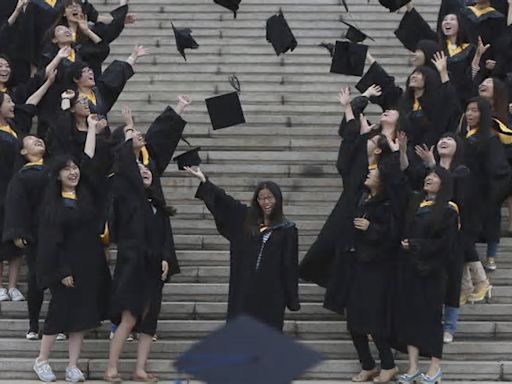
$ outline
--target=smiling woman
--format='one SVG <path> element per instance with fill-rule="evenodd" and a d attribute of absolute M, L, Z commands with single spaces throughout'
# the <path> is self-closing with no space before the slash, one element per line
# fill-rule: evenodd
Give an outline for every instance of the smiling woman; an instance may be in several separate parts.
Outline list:
<path fill-rule="evenodd" d="M 219 233 L 230 242 L 230 256 L 231 262 L 227 320 L 232 319 L 243 312 L 282 331 L 285 308 L 297 312 L 300 308 L 298 293 L 298 232 L 296 226 L 283 215 L 283 200 L 281 191 L 278 185 L 270 181 L 260 182 L 255 190 L 249 207 L 230 196 L 206 178 L 199 167 L 185 167 L 186 171 L 201 181 L 195 196 L 202 200 L 213 215 Z"/>

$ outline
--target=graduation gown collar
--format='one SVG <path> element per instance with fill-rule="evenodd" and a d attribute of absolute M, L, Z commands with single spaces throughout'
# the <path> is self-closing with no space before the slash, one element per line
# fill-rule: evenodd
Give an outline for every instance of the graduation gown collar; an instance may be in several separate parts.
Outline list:
<path fill-rule="evenodd" d="M 0 125 L 0 131 L 3 132 L 4 132 L 16 138 L 18 138 L 16 131 L 15 131 L 7 124 L 3 125 Z"/>

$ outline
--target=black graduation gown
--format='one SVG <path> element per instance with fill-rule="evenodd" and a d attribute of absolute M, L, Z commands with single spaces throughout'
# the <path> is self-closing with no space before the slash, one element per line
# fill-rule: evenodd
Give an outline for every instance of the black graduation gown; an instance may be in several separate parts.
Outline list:
<path fill-rule="evenodd" d="M 368 171 L 368 161 L 366 145 L 367 136 L 361 136 L 359 124 L 355 119 L 348 122 L 343 119 L 340 126 L 339 133 L 342 139 L 339 150 L 336 165 L 338 171 L 343 181 L 343 191 L 317 237 L 300 263 L 300 277 L 304 280 L 312 282 L 326 288 L 332 274 L 332 266 L 338 255 L 348 250 L 345 237 L 339 234 L 350 232 L 353 226 L 351 222 L 357 201 L 357 193 L 360 192 Z M 365 103 L 359 106 L 364 108 L 368 103 L 367 98 L 358 98 Z"/>
<path fill-rule="evenodd" d="M 130 311 L 138 320 L 135 330 L 151 335 L 156 334 L 156 327 L 161 304 L 163 283 L 161 279 L 161 264 L 164 260 L 168 262 L 170 274 L 174 274 L 179 268 L 172 247 L 173 240 L 168 218 L 165 209 L 165 201 L 160 201 L 151 195 L 151 189 L 145 191 L 133 150 L 132 141 L 123 143 L 117 153 L 113 186 L 113 205 L 114 219 L 110 229 L 115 235 L 118 251 L 112 286 L 111 319 L 114 324 L 119 324 L 122 312 L 126 310 Z"/>
<path fill-rule="evenodd" d="M 100 225 L 104 209 L 101 204 L 105 181 L 103 176 L 97 175 L 88 156 L 84 156 L 81 165 L 81 177 L 77 194 L 77 201 L 58 197 L 53 212 L 46 211 L 41 213 L 39 229 L 38 257 L 36 261 L 37 279 L 41 288 L 49 287 L 52 295 L 44 327 L 44 334 L 53 335 L 62 332 L 68 333 L 85 331 L 99 326 L 102 321 L 108 318 L 110 283 L 110 274 L 100 237 Z M 60 280 L 67 276 L 73 276 L 75 288 L 65 287 Z"/>
<path fill-rule="evenodd" d="M 447 66 L 450 80 L 452 83 L 459 100 L 459 105 L 463 108 L 472 96 L 473 91 L 472 80 L 471 65 L 476 49 L 474 45 L 470 45 L 462 49 L 462 51 L 452 56 L 449 56 L 447 60 Z"/>
<path fill-rule="evenodd" d="M 460 307 L 460 300 L 461 284 L 464 262 L 468 262 L 479 261 L 479 257 L 475 247 L 474 241 L 471 241 L 471 236 L 466 231 L 467 224 L 465 220 L 465 213 L 467 209 L 472 209 L 466 205 L 465 193 L 470 186 L 470 171 L 466 166 L 462 165 L 451 171 L 454 183 L 453 201 L 457 206 L 459 210 L 460 230 L 457 234 L 452 254 L 446 264 L 447 281 L 445 305 L 456 308 Z M 412 164 L 404 171 L 409 181 L 409 186 L 415 191 L 422 191 L 424 180 L 430 170 L 421 161 L 416 164 Z"/>
<path fill-rule="evenodd" d="M 378 335 L 386 338 L 391 334 L 392 305 L 395 295 L 396 269 L 396 257 L 400 242 L 400 231 L 399 224 L 390 200 L 386 198 L 377 198 L 366 200 L 368 194 L 363 192 L 357 208 L 355 217 L 363 217 L 370 221 L 370 225 L 367 231 L 354 230 L 354 248 L 347 256 L 351 258 L 351 269 L 346 310 L 347 318 L 347 327 L 352 333 Z"/>
<path fill-rule="evenodd" d="M 476 46 L 478 43 L 478 37 L 480 36 L 484 44 L 490 44 L 491 46 L 483 56 L 481 62 L 485 67 L 485 60 L 490 59 L 494 59 L 496 56 L 495 47 L 498 40 L 503 33 L 506 26 L 506 19 L 504 15 L 496 10 L 492 10 L 481 15 L 480 16 L 473 11 L 475 7 L 466 7 L 462 9 L 462 14 L 465 27 L 469 35 L 471 43 Z"/>
<path fill-rule="evenodd" d="M 447 279 L 445 266 L 450 257 L 457 236 L 458 214 L 450 205 L 446 207 L 438 229 L 433 231 L 430 223 L 431 211 L 432 206 L 420 207 L 417 211 L 413 221 L 406 231 L 403 237 L 410 240 L 410 251 L 403 250 L 400 254 L 400 265 L 398 271 L 396 307 L 394 318 L 395 329 L 399 350 L 406 351 L 406 345 L 412 345 L 418 348 L 422 356 L 442 358 L 443 332 L 442 314 Z"/>
<path fill-rule="evenodd" d="M 19 142 L 18 137 L 10 133 L 0 130 L 0 241 L 3 237 L 6 197 L 8 186 L 17 169 L 21 162 L 19 152 Z M 32 105 L 17 105 L 15 108 L 15 118 L 8 122 L 9 127 L 17 134 L 27 133 L 30 130 L 32 118 L 35 113 L 35 107 Z M 4 241 L 0 243 L 0 261 L 20 256 L 21 252 L 11 241 Z"/>
<path fill-rule="evenodd" d="M 248 212 L 248 207 L 225 193 L 224 191 L 207 180 L 199 186 L 196 193 L 196 197 L 203 200 L 209 210 L 213 214 L 218 232 L 230 242 L 230 272 L 228 306 L 227 317 L 228 321 L 243 313 L 250 315 L 263 322 L 281 331 L 284 323 L 285 308 L 297 312 L 300 308 L 298 290 L 298 232 L 295 224 L 285 219 L 280 223 L 270 227 L 262 232 L 257 228 L 247 228 L 246 223 Z M 267 241 L 263 244 L 263 237 L 268 231 L 272 231 Z M 258 268 L 257 261 L 261 252 L 261 256 Z"/>
<path fill-rule="evenodd" d="M 466 207 L 464 214 L 465 233 L 471 236 L 473 241 L 498 242 L 500 238 L 501 220 L 500 210 L 502 202 L 509 194 L 511 187 L 511 170 L 506 158 L 503 146 L 496 135 L 492 134 L 488 137 L 480 139 L 475 135 L 465 138 L 464 145 L 465 162 L 470 171 L 470 175 L 465 193 Z"/>
<path fill-rule="evenodd" d="M 456 130 L 461 111 L 456 92 L 450 81 L 442 83 L 438 90 L 430 93 L 419 98 L 418 101 L 421 107 L 419 111 L 413 111 L 412 105 L 412 101 L 407 99 L 405 94 L 402 101 L 400 116 L 400 126 L 407 134 L 409 142 L 412 146 L 425 144 L 429 147 L 436 144 L 440 137 L 446 132 Z"/>

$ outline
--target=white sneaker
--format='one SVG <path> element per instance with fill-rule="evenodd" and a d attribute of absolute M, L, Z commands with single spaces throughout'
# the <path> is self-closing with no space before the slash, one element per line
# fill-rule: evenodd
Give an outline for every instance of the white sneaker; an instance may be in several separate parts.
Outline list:
<path fill-rule="evenodd" d="M 79 368 L 75 366 L 76 367 L 67 367 L 66 370 L 66 376 L 65 380 L 68 382 L 75 383 L 80 382 L 84 382 L 85 380 L 84 374 L 82 372 Z"/>
<path fill-rule="evenodd" d="M 127 338 L 126 340 L 127 342 L 131 342 L 135 340 L 134 334 L 132 333 L 130 333 Z"/>
<path fill-rule="evenodd" d="M 109 337 L 109 338 L 111 341 L 114 337 L 114 332 L 110 332 Z"/>
<path fill-rule="evenodd" d="M 448 332 L 444 332 L 443 340 L 445 344 L 448 344 L 453 342 L 453 336 L 452 334 Z"/>
<path fill-rule="evenodd" d="M 6 288 L 0 288 L 0 301 L 10 301 L 11 298 L 10 297 Z"/>
<path fill-rule="evenodd" d="M 29 340 L 39 340 L 39 336 L 38 333 L 37 333 L 33 331 L 29 331 L 26 335 L 26 339 Z"/>
<path fill-rule="evenodd" d="M 40 381 L 45 382 L 51 382 L 56 381 L 56 377 L 53 372 L 48 362 L 48 361 L 37 362 L 37 358 L 34 363 L 33 368 L 34 371 L 37 375 Z"/>
<path fill-rule="evenodd" d="M 56 338 L 57 341 L 62 341 L 67 340 L 67 335 L 63 333 L 59 333 Z"/>
<path fill-rule="evenodd" d="M 25 298 L 21 292 L 16 288 L 13 288 L 9 289 L 8 293 L 12 301 L 25 301 Z"/>

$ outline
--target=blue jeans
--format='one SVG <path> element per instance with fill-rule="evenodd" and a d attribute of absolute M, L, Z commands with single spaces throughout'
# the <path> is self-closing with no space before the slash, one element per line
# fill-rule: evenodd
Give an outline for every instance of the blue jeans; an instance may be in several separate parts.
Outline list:
<path fill-rule="evenodd" d="M 495 258 L 497 254 L 498 248 L 498 242 L 488 242 L 487 245 L 487 252 L 486 256 Z"/>
<path fill-rule="evenodd" d="M 459 317 L 459 308 L 449 307 L 451 306 L 445 306 L 444 311 L 444 330 L 449 333 L 453 336 L 455 334 Z"/>

